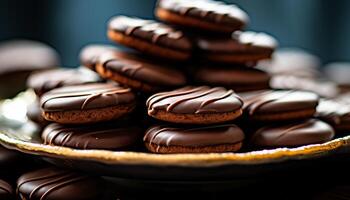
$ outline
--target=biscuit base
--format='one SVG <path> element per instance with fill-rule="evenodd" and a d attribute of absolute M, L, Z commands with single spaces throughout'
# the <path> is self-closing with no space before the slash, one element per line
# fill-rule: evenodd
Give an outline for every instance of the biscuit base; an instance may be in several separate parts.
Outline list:
<path fill-rule="evenodd" d="M 263 113 L 255 114 L 251 116 L 249 116 L 249 119 L 257 121 L 278 121 L 295 120 L 299 120 L 313 117 L 316 111 L 316 109 L 309 109 L 307 110 L 294 111 L 279 113 Z"/>
<path fill-rule="evenodd" d="M 172 113 L 161 110 L 155 111 L 155 113 L 151 113 L 149 110 L 148 115 L 157 119 L 165 121 L 174 123 L 189 124 L 213 124 L 225 122 L 233 120 L 237 118 L 242 115 L 242 111 L 241 109 L 236 111 L 231 112 L 219 113 L 215 113 L 193 114 L 184 114 Z"/>
<path fill-rule="evenodd" d="M 159 19 L 169 23 L 190 27 L 193 27 L 210 31 L 214 32 L 231 33 L 236 30 L 239 30 L 243 28 L 243 24 L 238 22 L 237 23 L 236 25 L 224 25 L 212 22 L 208 22 L 201 19 L 193 18 L 195 17 L 184 16 L 161 8 L 157 8 L 155 12 L 155 14 Z"/>
<path fill-rule="evenodd" d="M 94 123 L 116 119 L 121 117 L 128 113 L 129 113 L 133 110 L 135 106 L 132 104 L 126 104 L 128 105 L 123 105 L 111 107 L 95 109 L 83 110 L 61 111 L 50 112 L 44 111 L 42 114 L 43 116 L 46 120 L 55 122 L 63 124 L 77 124 Z"/>
<path fill-rule="evenodd" d="M 144 92 L 153 92 L 157 90 L 157 87 L 151 85 L 125 76 L 121 75 L 117 72 L 107 69 L 103 66 L 100 64 L 99 63 L 96 67 L 96 69 L 97 73 L 101 75 L 101 77 L 109 79 L 127 86 L 131 88 L 140 90 Z"/>
<path fill-rule="evenodd" d="M 145 145 L 148 150 L 154 153 L 166 154 L 185 153 L 216 153 L 231 152 L 235 152 L 242 148 L 242 142 L 237 143 L 233 144 L 223 144 L 219 145 L 201 146 L 194 147 L 182 146 L 164 146 L 145 142 Z"/>
<path fill-rule="evenodd" d="M 164 58 L 183 61 L 189 59 L 191 55 L 191 53 L 180 50 L 172 49 L 160 46 L 134 37 L 128 36 L 122 33 L 117 32 L 113 30 L 108 30 L 107 34 L 109 38 L 115 42 L 119 43 L 124 45 L 138 50 L 155 56 L 159 56 Z"/>

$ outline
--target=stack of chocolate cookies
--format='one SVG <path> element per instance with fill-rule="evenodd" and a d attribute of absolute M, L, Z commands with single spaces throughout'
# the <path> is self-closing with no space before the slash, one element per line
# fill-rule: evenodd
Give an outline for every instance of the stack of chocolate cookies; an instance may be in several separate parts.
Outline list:
<path fill-rule="evenodd" d="M 334 129 L 324 122 L 314 118 L 319 101 L 319 96 L 311 92 L 292 90 L 274 90 L 270 88 L 270 74 L 258 68 L 258 61 L 269 59 L 277 46 L 277 42 L 271 35 L 244 30 L 249 20 L 248 15 L 239 7 L 212 0 L 159 0 L 155 8 L 155 14 L 158 21 L 125 16 L 114 16 L 108 23 L 107 36 L 114 42 L 129 48 L 122 50 L 115 46 L 94 44 L 84 47 L 80 54 L 80 62 L 85 68 L 70 70 L 56 69 L 32 75 L 27 83 L 37 94 L 43 119 L 47 125 L 42 134 L 43 143 L 82 149 L 95 149 L 149 151 L 155 153 L 204 153 L 244 151 L 244 147 L 256 149 L 282 147 L 287 147 L 326 142 L 334 137 Z"/>

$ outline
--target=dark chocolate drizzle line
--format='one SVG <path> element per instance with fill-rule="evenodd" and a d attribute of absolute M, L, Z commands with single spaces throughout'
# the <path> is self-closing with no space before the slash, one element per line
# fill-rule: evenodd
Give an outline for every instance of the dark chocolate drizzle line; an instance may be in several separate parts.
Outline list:
<path fill-rule="evenodd" d="M 40 200 L 45 200 L 46 198 L 54 189 L 59 188 L 74 182 L 86 179 L 88 177 L 86 176 L 77 176 L 73 173 L 63 172 L 62 173 L 58 173 L 51 175 L 46 176 L 44 175 L 40 177 L 28 178 L 29 179 L 23 181 L 18 187 L 18 189 L 24 184 L 35 181 L 40 181 L 40 180 L 44 181 L 44 182 L 40 184 L 35 188 L 32 191 L 29 195 L 29 199 L 33 199 L 33 196 L 41 189 L 49 185 L 54 184 L 54 185 L 47 190 L 40 198 Z M 43 180 L 48 179 L 50 180 L 45 181 Z"/>
<path fill-rule="evenodd" d="M 0 189 L 3 190 L 8 193 L 11 193 L 11 190 L 9 188 L 5 187 L 2 187 L 1 185 Z M 5 184 L 5 183 L 4 182 L 4 184 Z"/>
<path fill-rule="evenodd" d="M 46 136 L 44 139 L 44 143 L 46 144 L 53 145 L 57 137 L 63 133 L 64 133 L 64 135 L 61 139 L 60 141 L 57 141 L 59 145 L 65 146 L 67 142 L 71 141 L 70 139 L 74 134 L 73 129 L 68 128 L 64 129 L 57 127 L 56 129 L 52 129 Z M 80 143 L 80 141 L 84 141 L 83 139 L 88 137 L 91 136 L 98 135 L 105 132 L 105 130 L 100 130 L 102 131 L 97 131 L 81 134 L 76 135 L 77 141 L 78 142 L 74 144 L 76 148 L 77 147 L 78 147 Z M 90 141 L 88 140 L 86 140 L 83 145 L 83 149 L 87 149 L 88 146 Z"/>
<path fill-rule="evenodd" d="M 58 176 L 62 176 L 68 172 L 58 172 L 58 173 L 46 175 L 46 174 L 41 175 L 40 177 L 33 177 L 24 179 L 21 183 L 20 182 L 16 190 L 16 193 L 19 194 L 19 189 L 22 185 L 30 182 L 44 180 L 44 179 L 53 178 Z"/>
<path fill-rule="evenodd" d="M 169 105 L 168 106 L 166 110 L 167 112 L 168 110 L 168 112 L 173 110 L 176 106 L 186 101 L 192 100 L 195 99 L 208 95 L 217 91 L 220 91 L 220 88 L 213 88 L 207 91 L 204 91 L 196 95 L 188 97 L 189 98 L 184 98 L 174 102 Z"/>
<path fill-rule="evenodd" d="M 160 37 L 165 36 L 169 37 L 170 38 L 178 39 L 182 37 L 182 33 L 178 31 L 173 30 L 171 27 L 167 27 L 164 25 L 157 23 L 158 22 L 144 21 L 146 22 L 142 25 L 134 26 L 130 26 L 125 30 L 125 34 L 129 36 L 133 34 L 133 32 L 139 29 L 142 31 L 149 32 L 153 34 L 151 39 L 152 43 L 157 43 Z"/>
<path fill-rule="evenodd" d="M 118 58 L 114 59 L 112 59 L 106 62 L 112 62 L 116 63 L 121 66 L 121 71 L 131 77 L 135 76 L 136 73 L 144 67 L 144 65 L 142 64 L 135 64 L 134 62 L 125 60 L 118 60 Z M 105 63 L 104 67 L 111 70 L 115 70 L 112 68 L 114 68 L 113 66 L 109 66 L 106 64 Z M 122 59 L 124 59 L 123 57 Z"/>
<path fill-rule="evenodd" d="M 148 105 L 148 109 L 151 114 L 155 114 L 153 113 L 156 112 L 153 107 L 154 104 L 167 98 L 169 98 L 175 96 L 186 95 L 195 92 L 199 91 L 206 87 L 202 86 L 204 87 L 199 87 L 188 90 L 185 90 L 190 87 L 188 87 L 173 91 L 174 92 L 169 92 L 159 93 L 154 95 L 147 100 L 146 105 Z"/>
<path fill-rule="evenodd" d="M 132 91 L 128 88 L 125 89 L 121 88 L 115 88 L 117 89 L 112 88 L 111 89 L 107 89 L 101 90 L 93 94 L 89 94 L 88 91 L 84 92 L 75 92 L 67 94 L 63 94 L 59 95 L 60 94 L 50 96 L 46 99 L 44 101 L 42 104 L 42 107 L 49 101 L 53 99 L 66 98 L 72 97 L 76 97 L 87 96 L 81 107 L 81 109 L 84 109 L 88 103 L 92 101 L 98 97 L 104 95 L 112 95 L 126 93 Z"/>
<path fill-rule="evenodd" d="M 288 128 L 282 132 L 281 133 L 275 140 L 276 141 L 277 141 L 283 138 L 286 134 L 291 132 L 292 131 L 299 129 L 308 127 L 308 126 L 312 125 L 313 121 L 308 121 L 300 124 L 296 124 L 292 125 Z"/>
<path fill-rule="evenodd" d="M 202 102 L 199 108 L 195 113 L 198 114 L 202 112 L 201 109 L 206 106 L 217 101 L 224 99 L 232 95 L 233 94 L 233 90 L 230 90 L 226 92 L 226 93 L 219 97 L 210 99 Z"/>
<path fill-rule="evenodd" d="M 295 91 L 288 91 L 278 96 L 274 96 L 267 98 L 266 97 L 267 95 L 272 94 L 275 92 L 273 91 L 266 91 L 261 94 L 257 94 L 257 95 L 245 101 L 244 102 L 245 106 L 248 110 L 250 115 L 253 115 L 256 111 L 257 110 L 264 105 L 268 104 L 283 98 L 288 95 L 294 92 Z"/>

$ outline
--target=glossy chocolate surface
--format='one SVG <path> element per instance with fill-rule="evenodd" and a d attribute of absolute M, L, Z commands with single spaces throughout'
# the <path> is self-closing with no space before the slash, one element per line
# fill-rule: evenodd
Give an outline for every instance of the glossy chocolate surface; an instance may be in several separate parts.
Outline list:
<path fill-rule="evenodd" d="M 157 110 L 161 110 L 169 112 L 185 114 L 193 114 L 214 113 L 218 113 L 233 112 L 238 110 L 242 108 L 243 103 L 239 97 L 231 90 L 228 90 L 222 87 L 216 87 L 212 88 L 207 86 L 195 87 L 191 86 L 187 86 L 179 89 L 167 92 L 158 93 L 152 96 L 147 100 L 146 104 L 148 108 L 149 112 L 156 112 Z"/>
<path fill-rule="evenodd" d="M 42 96 L 41 101 L 41 108 L 45 111 L 56 111 L 79 110 L 90 109 L 110 107 L 115 106 L 127 104 L 133 104 L 135 100 L 135 96 L 129 88 L 122 87 L 115 84 L 107 83 L 95 83 L 93 84 L 89 84 L 74 86 L 69 86 L 56 89 L 49 92 Z"/>
<path fill-rule="evenodd" d="M 160 126 L 155 126 L 150 128 L 146 133 L 144 137 L 144 142 L 147 142 L 163 146 L 185 146 L 189 147 L 204 146 L 218 145 L 229 144 L 235 144 L 243 141 L 244 137 L 243 131 L 237 126 L 233 124 L 226 124 L 224 125 L 219 125 L 199 127 L 182 127 Z"/>

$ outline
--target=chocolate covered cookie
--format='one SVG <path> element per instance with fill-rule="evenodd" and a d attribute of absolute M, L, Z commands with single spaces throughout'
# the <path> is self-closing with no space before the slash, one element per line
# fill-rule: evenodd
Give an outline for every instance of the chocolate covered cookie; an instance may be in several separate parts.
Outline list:
<path fill-rule="evenodd" d="M 317 107 L 317 111 L 315 115 L 318 118 L 330 124 L 335 129 L 337 133 L 346 133 L 350 131 L 350 105 L 347 105 L 343 103 L 332 100 L 328 100 L 322 99 Z"/>
<path fill-rule="evenodd" d="M 73 86 L 69 86 L 56 89 L 44 94 L 41 99 L 41 107 L 43 111 L 43 116 L 46 120 L 66 124 L 76 124 L 91 123 L 116 119 L 129 113 L 135 108 L 135 96 L 130 89 L 113 84 L 103 83 L 96 83 L 94 84 L 89 84 Z"/>
<path fill-rule="evenodd" d="M 60 68 L 62 69 L 56 69 L 35 73 L 30 75 L 27 82 L 28 87 L 33 89 L 35 93 L 39 96 L 41 96 L 45 93 L 53 89 L 65 86 L 81 85 L 89 83 L 94 83 L 102 81 L 100 77 L 95 73 L 88 70 L 82 68 L 78 69 L 66 69 Z"/>
<path fill-rule="evenodd" d="M 106 123 L 92 125 L 76 126 L 69 126 L 55 123 L 51 124 L 45 128 L 42 134 L 42 138 L 45 144 L 53 145 L 62 146 L 80 149 L 96 149 L 119 150 L 125 150 L 135 146 L 140 140 L 142 133 L 142 128 L 135 126 L 118 124 L 117 122 L 112 122 Z"/>
<path fill-rule="evenodd" d="M 30 120 L 35 123 L 41 127 L 44 127 L 50 123 L 50 122 L 44 119 L 42 115 L 42 111 L 38 100 L 35 101 L 27 107 L 27 111 L 26 115 L 28 118 Z"/>
<path fill-rule="evenodd" d="M 110 45 L 98 44 L 89 44 L 91 45 L 84 46 L 81 50 L 79 54 L 79 59 L 81 64 L 86 67 L 94 71 L 95 71 L 95 67 L 97 63 L 97 61 L 100 55 L 107 52 L 113 52 L 118 50 L 118 49 Z"/>
<path fill-rule="evenodd" d="M 0 199 L 3 200 L 14 200 L 15 194 L 11 185 L 3 180 L 0 179 Z"/>
<path fill-rule="evenodd" d="M 257 90 L 268 89 L 269 87 L 270 76 L 265 72 L 257 69 L 251 68 L 241 67 L 227 67 L 226 68 L 220 67 L 203 67 L 195 70 L 194 76 L 196 82 L 203 84 L 215 86 L 221 86 L 232 89 L 236 92 L 250 91 Z"/>
<path fill-rule="evenodd" d="M 233 124 L 227 124 L 225 125 L 219 125 L 199 127 L 184 127 L 162 126 L 155 126 L 148 129 L 144 137 L 144 142 L 148 150 L 155 153 L 205 153 L 234 152 L 240 149 L 244 138 L 244 134 L 242 130 L 237 126 Z"/>
<path fill-rule="evenodd" d="M 216 87 L 212 88 L 207 86 L 196 87 L 188 86 L 179 89 L 167 92 L 158 93 L 152 96 L 147 100 L 146 104 L 148 108 L 148 115 L 157 119 L 174 123 L 195 124 L 208 124 L 219 123 L 234 120 L 242 114 L 242 110 L 243 102 L 232 90 L 228 90 L 222 87 Z"/>
<path fill-rule="evenodd" d="M 78 173 L 64 170 L 56 168 L 46 168 L 26 173 L 19 177 L 17 181 L 17 188 L 18 194 L 20 199 L 33 200 L 89 200 L 104 199 L 103 194 L 104 182 L 99 178 Z"/>
<path fill-rule="evenodd" d="M 243 108 L 244 110 L 244 114 L 247 119 L 257 121 L 278 121 L 293 120 L 309 118 L 313 116 L 316 111 L 319 99 L 318 95 L 310 92 L 287 90 L 262 90 L 264 91 L 259 91 L 240 93 L 238 95 L 242 97 L 244 104 Z"/>
<path fill-rule="evenodd" d="M 27 78 L 31 72 L 48 69 L 55 67 L 59 65 L 59 57 L 56 51 L 50 47 L 45 44 L 36 41 L 24 40 L 13 40 L 0 43 L 0 98 L 8 98 L 12 97 L 22 90 L 26 89 L 26 82 Z"/>
<path fill-rule="evenodd" d="M 248 23 L 249 19 L 248 15 L 241 9 L 235 5 L 229 5 L 222 2 L 209 0 L 190 0 L 192 1 L 184 0 L 159 0 L 155 10 L 155 14 L 159 19 L 171 24 L 175 24 L 181 26 L 185 26 L 191 28 L 199 29 L 207 31 L 223 33 L 230 33 L 236 30 L 242 29 Z"/>
<path fill-rule="evenodd" d="M 108 37 L 112 40 L 116 42 L 124 45 L 138 50 L 144 53 L 169 59 L 180 60 L 187 60 L 191 56 L 192 52 L 192 44 L 188 37 L 184 35 L 182 31 L 176 29 L 168 25 L 158 22 L 150 20 L 146 20 L 137 18 L 133 18 L 124 16 L 118 16 L 113 18 L 109 21 L 108 30 Z"/>
<path fill-rule="evenodd" d="M 334 137 L 334 131 L 331 126 L 326 123 L 319 120 L 313 119 L 308 120 L 299 122 L 295 122 L 286 124 L 277 124 L 264 127 L 257 130 L 252 136 L 250 141 L 252 145 L 260 147 L 293 147 L 303 145 L 313 144 L 317 143 L 321 143 L 329 141 Z"/>
<path fill-rule="evenodd" d="M 117 82 L 132 88 L 138 90 L 145 92 L 153 92 L 162 90 L 172 88 L 183 86 L 186 82 L 185 76 L 182 72 L 172 68 L 167 64 L 164 63 L 162 64 L 151 61 L 132 53 L 120 52 L 115 52 L 113 53 L 109 53 L 103 54 L 100 58 L 98 62 L 97 71 L 101 76 Z"/>
<path fill-rule="evenodd" d="M 260 60 L 270 58 L 277 45 L 277 41 L 271 36 L 264 33 L 247 32 L 235 31 L 230 38 L 198 38 L 196 43 L 199 51 L 199 56 L 210 61 L 216 62 L 229 63 L 243 63 L 243 64 L 256 62 Z"/>

